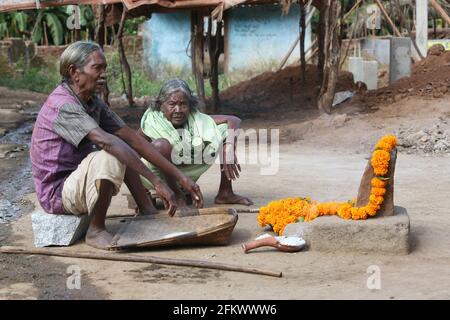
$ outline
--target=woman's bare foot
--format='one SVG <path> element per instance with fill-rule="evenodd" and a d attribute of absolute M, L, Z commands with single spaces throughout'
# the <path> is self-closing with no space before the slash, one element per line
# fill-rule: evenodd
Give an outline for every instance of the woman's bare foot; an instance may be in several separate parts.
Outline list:
<path fill-rule="evenodd" d="M 249 198 L 242 196 L 236 194 L 232 192 L 233 193 L 228 193 L 218 194 L 215 199 L 215 203 L 218 204 L 237 204 L 249 206 L 254 204 Z"/>
<path fill-rule="evenodd" d="M 136 216 L 144 216 L 156 214 L 158 213 L 158 210 L 152 206 L 151 208 L 143 209 L 136 209 Z"/>
<path fill-rule="evenodd" d="M 113 239 L 113 235 L 107 232 L 106 229 L 98 229 L 91 227 L 89 227 L 85 237 L 85 242 L 90 246 L 99 249 L 106 250 L 110 249 L 112 240 Z"/>

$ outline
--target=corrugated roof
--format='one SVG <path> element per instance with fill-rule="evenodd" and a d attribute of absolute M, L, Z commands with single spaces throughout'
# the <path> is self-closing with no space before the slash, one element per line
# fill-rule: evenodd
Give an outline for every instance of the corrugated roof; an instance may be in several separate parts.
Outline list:
<path fill-rule="evenodd" d="M 5 11 L 10 11 L 30 9 L 43 8 L 75 4 L 109 4 L 122 3 L 130 10 L 142 6 L 157 7 L 161 8 L 176 9 L 211 7 L 221 8 L 222 11 L 239 4 L 251 4 L 273 2 L 271 3 L 282 2 L 279 0 L 1 0 L 0 5 L 0 12 Z M 316 7 L 320 0 L 314 0 L 313 3 Z"/>
<path fill-rule="evenodd" d="M 36 0 L 2 0 L 0 3 L 0 12 L 5 11 L 10 11 L 30 9 L 43 8 L 67 5 L 75 4 L 107 4 L 122 3 L 130 10 L 145 5 L 149 5 L 157 7 L 172 8 L 185 8 L 216 7 L 222 4 L 226 7 L 229 7 L 229 4 L 237 4 L 245 2 L 256 2 L 253 0 Z"/>

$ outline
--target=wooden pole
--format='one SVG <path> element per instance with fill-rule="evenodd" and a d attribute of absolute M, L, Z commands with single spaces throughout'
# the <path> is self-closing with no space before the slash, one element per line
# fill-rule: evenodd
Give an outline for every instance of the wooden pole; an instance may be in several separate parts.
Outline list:
<path fill-rule="evenodd" d="M 415 7 L 415 17 L 414 22 L 416 31 L 415 42 L 415 46 L 417 47 L 417 51 L 421 57 L 425 57 L 427 55 L 428 45 L 428 0 L 416 0 Z"/>
<path fill-rule="evenodd" d="M 445 21 L 448 24 L 450 24 L 450 18 L 449 16 L 439 3 L 436 2 L 438 1 L 432 0 L 428 0 L 430 4 L 436 11 Z"/>
<path fill-rule="evenodd" d="M 291 46 L 284 58 L 283 58 L 278 70 L 281 70 L 284 66 L 294 50 L 297 44 L 299 43 L 300 39 L 300 34 L 299 34 L 296 39 Z M 317 8 L 313 7 L 308 15 L 307 19 L 306 20 L 306 25 L 308 26 L 316 9 Z M 309 50 L 308 48 L 307 52 Z M 311 46 L 310 49 L 312 46 L 311 44 Z"/>
<path fill-rule="evenodd" d="M 192 30 L 192 37 L 193 39 L 191 48 L 192 66 L 194 77 L 196 81 L 196 90 L 198 98 L 204 103 L 205 101 L 204 75 L 204 57 L 203 46 L 204 48 L 203 33 L 204 29 L 203 24 L 203 16 L 201 11 L 197 10 L 192 12 L 191 16 Z M 205 112 L 205 109 L 200 111 Z"/>
<path fill-rule="evenodd" d="M 318 71 L 319 81 L 322 81 L 324 72 L 325 51 L 325 46 L 327 35 L 328 16 L 329 14 L 330 0 L 324 0 L 320 2 L 320 13 L 319 18 L 318 33 L 317 37 L 318 41 Z"/>
<path fill-rule="evenodd" d="M 103 5 L 97 5 L 98 15 L 98 19 L 96 19 L 95 33 L 94 40 L 97 43 L 103 48 L 104 44 L 104 35 L 105 15 L 105 6 Z"/>
<path fill-rule="evenodd" d="M 102 49 L 104 46 L 104 34 L 105 18 L 106 14 L 105 13 L 105 5 L 98 5 L 97 8 L 98 13 L 98 17 L 96 17 L 95 26 L 95 30 L 94 41 L 99 44 Z M 110 94 L 109 88 L 107 83 L 103 86 L 102 90 L 101 95 L 104 102 L 109 106 L 109 92 Z"/>
<path fill-rule="evenodd" d="M 198 260 L 168 258 L 152 256 L 145 256 L 117 253 L 113 254 L 105 253 L 75 252 L 71 252 L 64 250 L 49 248 L 42 249 L 36 248 L 29 248 L 25 249 L 13 247 L 4 246 L 0 248 L 0 253 L 7 254 L 17 254 L 40 255 L 55 256 L 73 258 L 104 260 L 128 262 L 151 263 L 155 264 L 181 266 L 194 267 L 219 270 L 240 272 L 254 274 L 264 275 L 274 277 L 282 277 L 282 272 L 277 272 L 254 268 L 243 267 L 234 265 Z"/>
<path fill-rule="evenodd" d="M 129 106 L 133 106 L 134 104 L 133 98 L 132 81 L 131 69 L 127 59 L 123 44 L 123 32 L 125 23 L 127 16 L 127 8 L 123 5 L 123 9 L 120 23 L 117 35 L 117 41 L 120 60 L 121 64 L 125 70 L 126 80 L 126 84 L 125 91 L 129 105 Z"/>
<path fill-rule="evenodd" d="M 221 105 L 219 93 L 219 83 L 218 79 L 219 67 L 219 58 L 222 51 L 222 43 L 221 38 L 223 21 L 217 21 L 216 32 L 214 36 L 212 34 L 212 19 L 210 16 L 209 20 L 208 31 L 208 40 L 210 60 L 211 69 L 210 76 L 210 82 L 212 89 L 212 100 L 213 105 L 212 112 L 217 114 L 220 109 Z"/>
<path fill-rule="evenodd" d="M 301 71 L 301 75 L 302 83 L 305 84 L 306 80 L 306 64 L 305 49 L 305 45 L 306 23 L 306 13 L 305 4 L 303 0 L 299 0 L 300 10 L 300 17 L 299 21 L 300 33 L 300 49 Z"/>

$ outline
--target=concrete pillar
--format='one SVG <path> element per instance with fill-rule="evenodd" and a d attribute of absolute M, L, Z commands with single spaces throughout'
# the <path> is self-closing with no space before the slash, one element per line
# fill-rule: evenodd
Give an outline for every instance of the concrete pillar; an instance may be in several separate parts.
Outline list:
<path fill-rule="evenodd" d="M 363 65 L 362 67 L 363 59 L 360 57 L 349 57 L 348 60 L 348 70 L 353 74 L 354 82 L 362 81 L 363 79 L 362 74 L 363 76 Z"/>
<path fill-rule="evenodd" d="M 404 77 L 410 76 L 411 72 L 411 38 L 399 38 L 393 37 L 392 39 L 391 37 L 390 56 L 389 81 L 390 85 L 394 83 L 398 80 Z"/>
<path fill-rule="evenodd" d="M 363 61 L 362 64 L 363 73 L 363 77 L 362 81 L 366 84 L 368 90 L 374 90 L 378 88 L 378 62 L 376 61 Z"/>
<path fill-rule="evenodd" d="M 416 42 L 420 52 L 423 57 L 427 57 L 427 53 L 428 45 L 427 46 L 428 38 L 428 0 L 416 0 L 416 24 L 415 22 L 416 30 Z"/>

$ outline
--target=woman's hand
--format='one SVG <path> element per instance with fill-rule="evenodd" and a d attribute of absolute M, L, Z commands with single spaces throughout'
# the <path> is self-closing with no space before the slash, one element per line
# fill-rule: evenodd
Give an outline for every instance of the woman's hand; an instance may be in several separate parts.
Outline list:
<path fill-rule="evenodd" d="M 222 161 L 222 171 L 224 171 L 225 175 L 228 180 L 235 180 L 239 177 L 239 173 L 241 170 L 240 164 L 239 164 L 235 153 L 235 149 L 234 144 L 230 143 L 231 142 L 227 142 L 223 144 Z"/>
<path fill-rule="evenodd" d="M 166 210 L 168 210 L 168 214 L 172 217 L 175 213 L 177 208 L 177 204 L 174 192 L 163 182 L 161 181 L 154 185 L 157 193 L 159 195 L 163 202 Z"/>
<path fill-rule="evenodd" d="M 199 186 L 191 179 L 187 176 L 183 176 L 183 177 L 179 179 L 179 181 L 182 187 L 190 193 L 196 208 L 202 208 L 204 204 L 203 196 Z"/>

